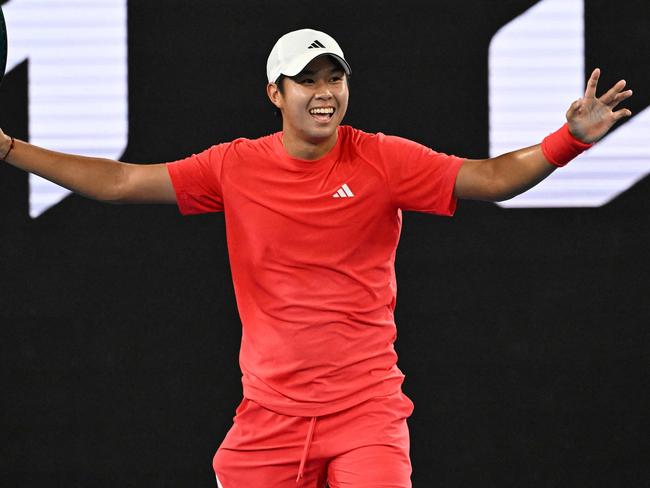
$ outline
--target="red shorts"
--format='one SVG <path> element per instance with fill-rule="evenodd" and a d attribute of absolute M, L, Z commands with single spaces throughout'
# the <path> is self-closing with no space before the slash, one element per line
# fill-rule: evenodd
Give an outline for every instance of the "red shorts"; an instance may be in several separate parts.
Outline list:
<path fill-rule="evenodd" d="M 219 488 L 253 488 L 262 487 L 285 488 L 350 488 L 410 488 L 411 465 L 409 455 L 409 433 L 406 420 L 413 411 L 413 403 L 402 391 L 388 396 L 375 398 L 345 410 L 320 417 L 290 417 L 273 412 L 248 399 L 244 399 L 237 409 L 233 424 L 214 457 L 213 465 Z"/>

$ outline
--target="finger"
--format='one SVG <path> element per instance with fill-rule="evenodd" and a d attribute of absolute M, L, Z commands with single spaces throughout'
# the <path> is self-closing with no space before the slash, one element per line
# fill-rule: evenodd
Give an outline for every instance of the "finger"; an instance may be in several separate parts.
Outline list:
<path fill-rule="evenodd" d="M 600 69 L 596 68 L 592 73 L 587 83 L 587 86 L 585 92 L 585 98 L 595 98 L 598 81 L 600 74 Z"/>
<path fill-rule="evenodd" d="M 630 97 L 633 93 L 632 90 L 627 90 L 625 91 L 617 94 L 614 98 L 611 103 L 607 105 L 612 109 L 616 107 L 619 103 L 625 100 Z"/>
<path fill-rule="evenodd" d="M 616 121 L 629 117 L 633 114 L 632 113 L 629 109 L 622 109 L 613 113 L 614 119 Z"/>
<path fill-rule="evenodd" d="M 625 88 L 626 84 L 626 80 L 621 80 L 618 82 L 603 95 L 599 99 L 601 102 L 609 105 L 620 92 Z"/>
<path fill-rule="evenodd" d="M 568 119 L 570 119 L 575 116 L 578 112 L 580 107 L 580 100 L 575 100 L 570 106 L 566 113 L 567 120 Z"/>

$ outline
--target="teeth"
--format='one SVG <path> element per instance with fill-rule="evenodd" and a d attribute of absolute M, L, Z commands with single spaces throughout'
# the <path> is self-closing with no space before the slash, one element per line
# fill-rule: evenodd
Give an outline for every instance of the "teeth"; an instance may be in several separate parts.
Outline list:
<path fill-rule="evenodd" d="M 328 107 L 326 108 L 316 108 L 310 109 L 310 113 L 313 114 L 333 114 L 334 112 L 334 108 L 332 107 Z"/>

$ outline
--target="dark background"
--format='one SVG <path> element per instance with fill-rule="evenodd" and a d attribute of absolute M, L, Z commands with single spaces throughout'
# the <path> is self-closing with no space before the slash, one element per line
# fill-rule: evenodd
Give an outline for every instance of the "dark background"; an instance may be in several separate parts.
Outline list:
<path fill-rule="evenodd" d="M 403 389 L 417 405 L 410 423 L 414 487 L 437 486 L 642 486 L 650 482 L 648 407 L 650 332 L 649 181 L 647 177 L 603 208 L 506 210 L 490 203 L 462 202 L 452 220 L 406 212 L 397 263 L 399 289 L 397 310 L 399 367 L 408 375 Z M 222 214 L 182 218 L 173 206 L 110 206 L 73 195 L 34 221 L 27 217 L 27 175 L 4 164 L 0 169 L 0 318 L 1 414 L 0 483 L 16 487 L 214 487 L 211 459 L 229 427 L 241 394 L 238 354 L 240 329 L 228 263 Z M 487 55 L 492 34 L 535 1 L 241 2 L 129 1 L 129 142 L 122 161 L 165 162 L 239 136 L 257 137 L 280 128 L 264 92 L 266 57 L 277 37 L 303 26 L 325 30 L 339 40 L 354 70 L 348 123 L 364 130 L 398 134 L 463 157 L 486 157 L 488 152 Z M 636 114 L 650 103 L 650 9 L 646 0 L 586 1 L 586 69 L 603 68 L 602 88 L 624 76 L 636 94 L 627 105 Z M 0 92 L 0 124 L 7 133 L 27 139 L 27 64 L 8 74 Z"/>

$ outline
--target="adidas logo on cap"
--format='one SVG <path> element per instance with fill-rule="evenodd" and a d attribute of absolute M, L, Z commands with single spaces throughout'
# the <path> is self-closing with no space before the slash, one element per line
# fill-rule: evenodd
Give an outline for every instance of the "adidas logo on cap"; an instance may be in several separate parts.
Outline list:
<path fill-rule="evenodd" d="M 325 47 L 320 41 L 316 40 L 308 47 L 308 49 L 319 48 L 325 48 Z"/>

